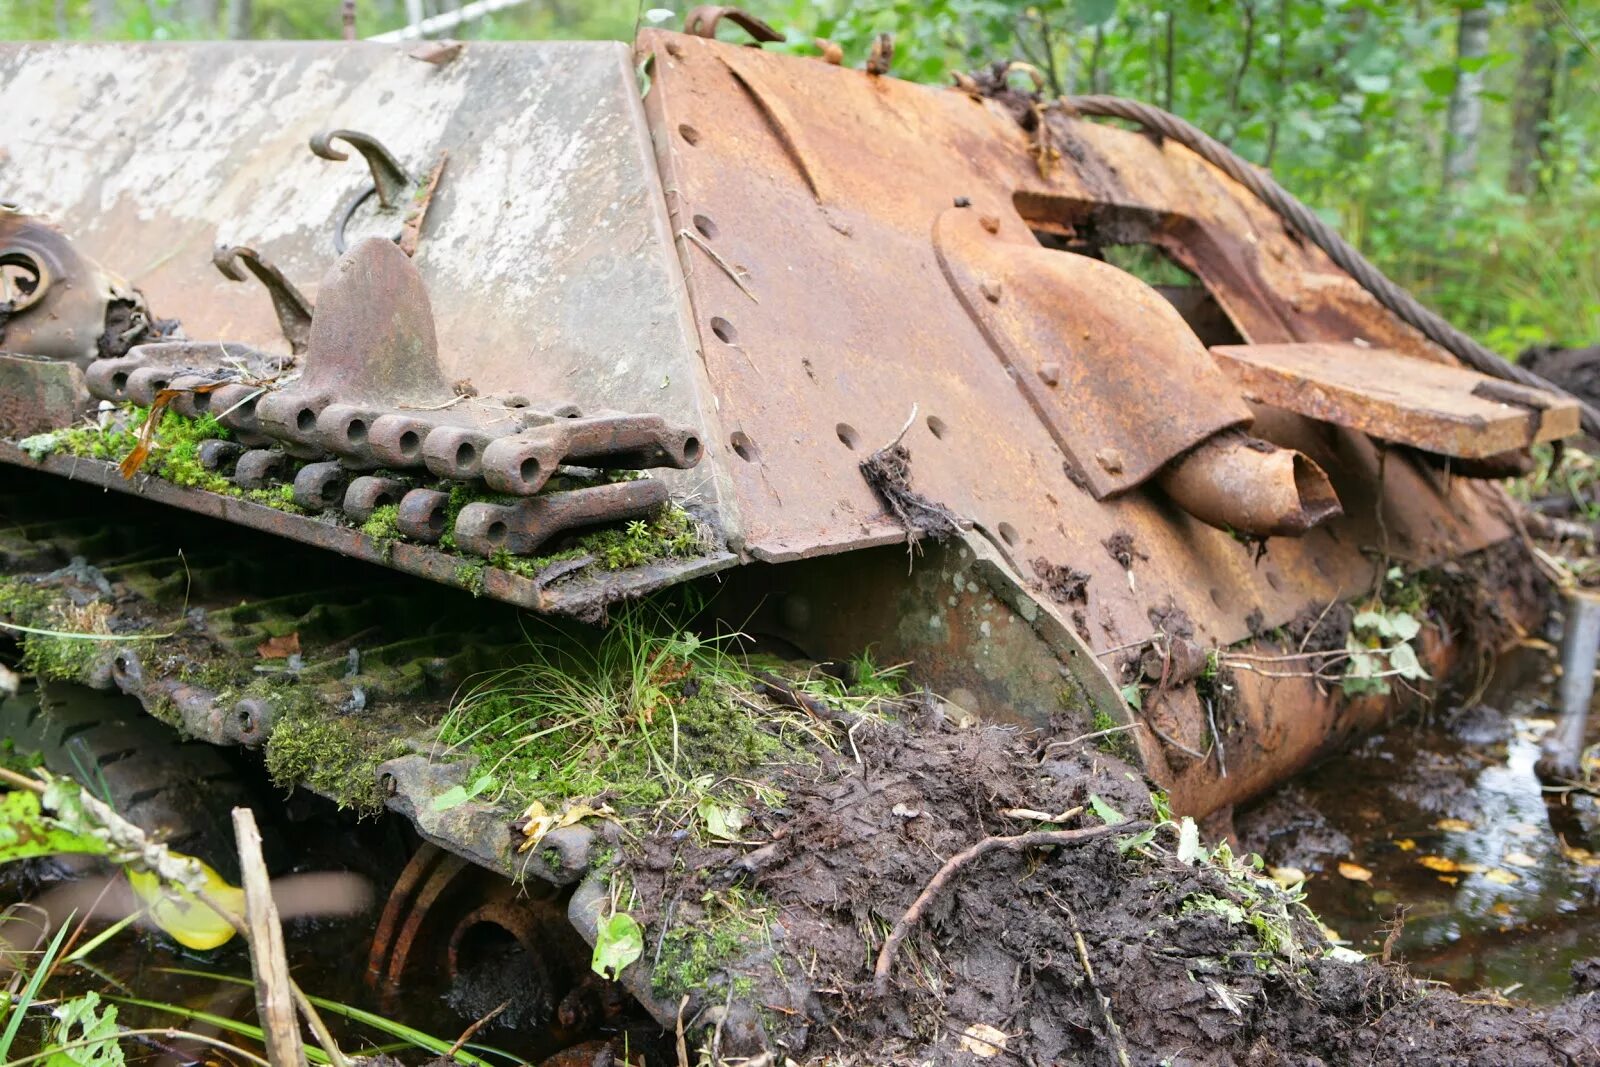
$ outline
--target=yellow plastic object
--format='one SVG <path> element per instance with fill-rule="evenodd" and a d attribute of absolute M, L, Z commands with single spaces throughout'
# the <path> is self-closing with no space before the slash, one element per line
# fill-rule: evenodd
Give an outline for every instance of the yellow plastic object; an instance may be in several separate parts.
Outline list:
<path fill-rule="evenodd" d="M 126 872 L 130 885 L 137 897 L 144 903 L 153 922 L 186 948 L 203 951 L 217 948 L 229 941 L 236 933 L 231 923 L 186 890 L 164 886 L 153 872 L 130 870 Z M 230 885 L 212 868 L 197 859 L 202 872 L 206 891 L 222 906 L 237 916 L 244 913 L 244 895 L 242 889 Z"/>

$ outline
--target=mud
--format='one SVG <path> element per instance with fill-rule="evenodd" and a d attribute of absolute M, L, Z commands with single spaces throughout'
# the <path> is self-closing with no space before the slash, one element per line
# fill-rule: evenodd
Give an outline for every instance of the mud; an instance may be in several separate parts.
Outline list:
<path fill-rule="evenodd" d="M 1600 1056 L 1600 998 L 1585 996 L 1544 1011 L 1470 1000 L 1411 979 L 1399 968 L 1325 958 L 1330 947 L 1310 914 L 1224 858 L 1193 866 L 1176 859 L 1176 829 L 1168 824 L 1144 847 L 1121 851 L 1116 835 L 1057 852 L 994 852 L 960 870 L 898 954 L 889 996 L 873 996 L 871 963 L 881 940 L 948 857 L 985 837 L 1034 830 L 1048 814 L 1067 827 L 1096 825 L 1095 801 L 1133 820 L 1156 817 L 1142 777 L 1114 757 L 1064 738 L 1027 739 L 998 727 L 962 729 L 925 709 L 905 721 L 856 729 L 852 744 L 817 768 L 791 769 L 775 777 L 783 801 L 755 813 L 742 845 L 704 847 L 685 835 L 653 837 L 625 860 L 647 929 L 646 953 L 727 920 L 731 902 L 771 918 L 771 941 L 731 939 L 703 976 L 712 1006 L 725 997 L 761 1007 L 748 1017 L 733 1011 L 717 1027 L 723 1055 L 752 1054 L 765 1038 L 798 1062 L 890 1063 L 977 1062 L 970 1049 L 1004 1034 L 1002 1063 L 1116 1063 L 1120 1043 L 1131 1063 L 1252 1064 L 1351 1062 L 1577 1064 Z"/>
<path fill-rule="evenodd" d="M 859 465 L 862 475 L 893 517 L 906 529 L 908 541 L 914 543 L 925 535 L 941 540 L 958 532 L 963 524 L 960 517 L 942 505 L 913 490 L 911 486 L 911 456 L 909 450 L 898 441 L 873 453 Z"/>
<path fill-rule="evenodd" d="M 1088 584 L 1092 575 L 1066 565 L 1056 565 L 1041 557 L 1031 561 L 1031 567 L 1043 590 L 1058 604 L 1086 603 Z"/>

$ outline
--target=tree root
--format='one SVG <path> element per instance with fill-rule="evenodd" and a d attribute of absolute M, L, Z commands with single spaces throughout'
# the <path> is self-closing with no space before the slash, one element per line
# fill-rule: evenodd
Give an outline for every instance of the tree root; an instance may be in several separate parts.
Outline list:
<path fill-rule="evenodd" d="M 1149 824 L 1125 822 L 1072 830 L 1035 831 L 1013 836 L 989 836 L 951 857 L 935 874 L 890 932 L 879 952 L 874 971 L 874 992 L 880 997 L 887 994 L 895 955 L 900 944 L 960 868 L 995 850 L 1018 851 L 1035 847 L 1076 845 L 1113 832 L 1136 833 L 1146 829 Z"/>

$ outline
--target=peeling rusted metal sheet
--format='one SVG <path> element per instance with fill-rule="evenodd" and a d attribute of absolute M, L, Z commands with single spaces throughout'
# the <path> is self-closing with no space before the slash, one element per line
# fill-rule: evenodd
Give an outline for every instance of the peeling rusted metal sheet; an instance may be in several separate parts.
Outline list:
<path fill-rule="evenodd" d="M 1154 290 L 1115 266 L 1080 255 L 1041 248 L 1029 233 L 1006 241 L 995 217 L 952 206 L 935 218 L 933 235 L 939 263 L 957 297 L 1053 437 L 1076 475 L 1101 499 L 1139 485 L 1175 457 L 1222 430 L 1247 426 L 1253 415 L 1176 310 Z"/>
<path fill-rule="evenodd" d="M 1579 405 L 1574 399 L 1492 378 L 1469 369 L 1405 356 L 1392 351 L 1351 344 L 1304 343 L 1212 347 L 1211 351 L 1226 372 L 1252 400 L 1433 453 L 1462 458 L 1481 458 L 1572 435 L 1579 430 Z"/>
<path fill-rule="evenodd" d="M 913 487 L 972 521 L 1023 576 L 1043 565 L 1068 565 L 1090 573 L 1085 602 L 1051 606 L 1097 649 L 1147 637 L 1152 607 L 1173 603 L 1191 616 L 1203 644 L 1228 644 L 1327 600 L 1367 588 L 1373 566 L 1365 554 L 1382 545 L 1397 558 L 1429 563 L 1506 537 L 1497 493 L 1451 481 L 1393 455 L 1383 463 L 1366 436 L 1254 404 L 1252 433 L 1303 452 L 1327 472 L 1346 515 L 1297 539 L 1274 539 L 1266 557 L 1181 511 L 1163 492 L 1143 485 L 1102 501 L 1084 487 L 1053 429 L 949 286 L 934 237 L 937 222 L 961 202 L 992 238 L 1043 256 L 1029 231 L 1113 226 L 1121 237 L 1178 247 L 1249 341 L 1352 339 L 1446 359 L 1397 323 L 1334 267 L 1290 238 L 1274 217 L 1189 153 L 1125 131 L 1060 118 L 1065 163 L 1041 177 L 1029 138 L 998 104 L 819 63 L 652 30 L 641 35 L 637 49 L 652 60 L 652 86 L 645 100 L 704 355 L 726 437 L 707 445 L 727 471 L 751 556 L 778 561 L 893 542 L 902 537 L 856 469 L 868 452 L 898 438 L 910 450 Z M 1134 389 L 1123 398 L 1120 425 L 1150 432 L 1178 418 L 1236 423 L 1229 394 Z M 1139 303 L 1096 307 L 1110 350 L 1144 330 Z M 1176 373 L 1155 353 L 1143 352 L 1149 382 Z M 1106 546 L 1131 541 L 1131 575 Z M 1065 397 L 1059 417 L 1073 418 L 1072 397 Z"/>

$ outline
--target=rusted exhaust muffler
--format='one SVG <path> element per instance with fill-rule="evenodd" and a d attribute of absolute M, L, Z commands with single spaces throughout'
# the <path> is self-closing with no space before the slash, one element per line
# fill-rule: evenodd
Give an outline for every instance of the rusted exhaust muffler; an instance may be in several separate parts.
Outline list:
<path fill-rule="evenodd" d="M 1317 524 L 1342 514 L 1342 507 L 1324 471 L 1307 456 L 1240 432 L 1217 434 L 1173 462 L 1157 478 L 1159 484 L 1182 509 L 1209 525 L 1259 537 L 1301 535 Z"/>

